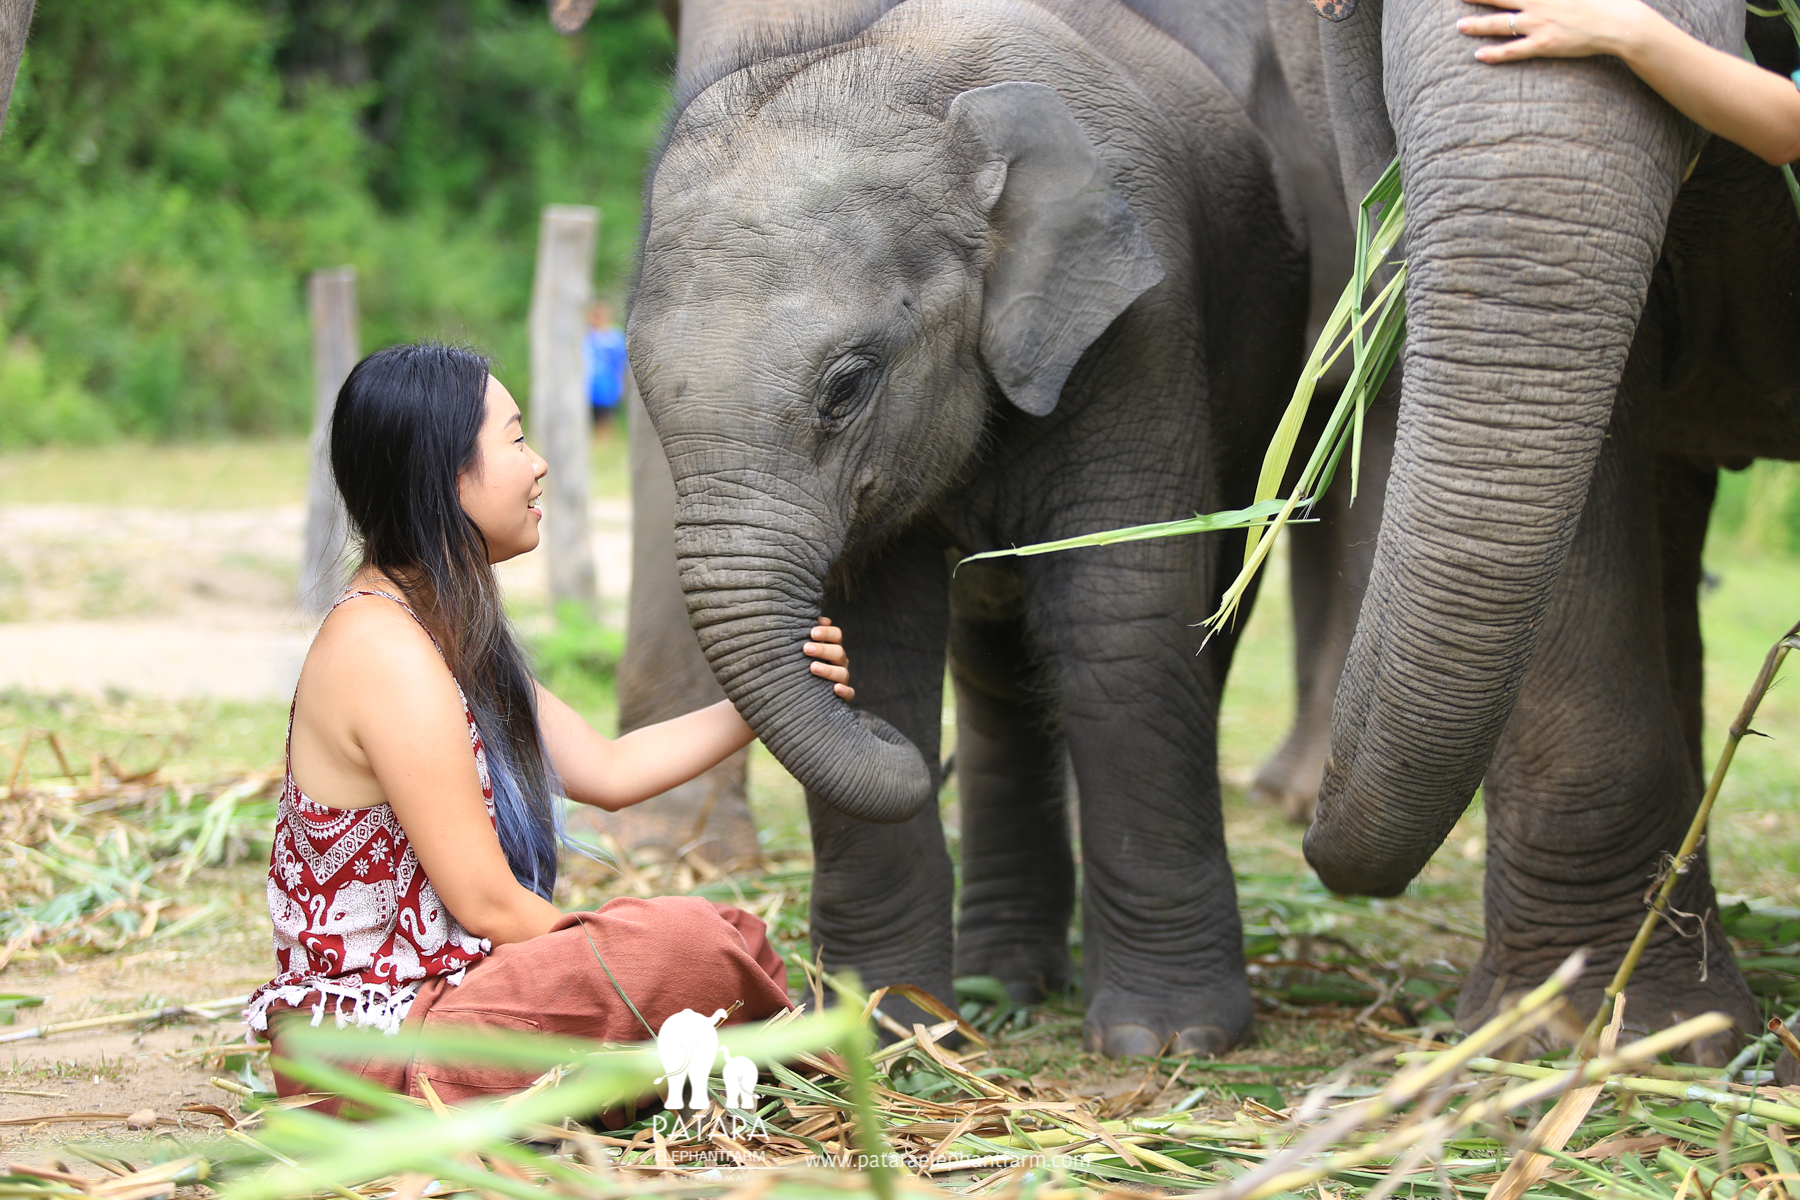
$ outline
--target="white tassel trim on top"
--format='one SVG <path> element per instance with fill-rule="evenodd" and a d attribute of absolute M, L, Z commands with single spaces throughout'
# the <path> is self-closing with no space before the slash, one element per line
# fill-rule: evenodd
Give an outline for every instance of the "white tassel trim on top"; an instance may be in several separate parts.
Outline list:
<path fill-rule="evenodd" d="M 320 1026 L 328 1010 L 334 1015 L 337 1028 L 356 1027 L 376 1028 L 390 1036 L 397 1034 L 417 995 L 422 980 L 393 987 L 385 984 L 315 977 L 290 984 L 264 987 L 244 1010 L 244 1019 L 250 1030 L 267 1032 L 269 1006 L 280 1001 L 296 1009 L 306 1007 L 309 997 L 313 997 L 311 1026 Z M 441 977 L 452 985 L 460 985 L 466 972 L 466 967 Z"/>

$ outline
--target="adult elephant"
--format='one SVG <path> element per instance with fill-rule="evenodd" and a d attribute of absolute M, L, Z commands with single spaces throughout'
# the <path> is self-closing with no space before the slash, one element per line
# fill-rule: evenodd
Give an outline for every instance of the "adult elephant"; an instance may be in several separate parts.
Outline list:
<path fill-rule="evenodd" d="M 946 644 L 957 697 L 964 878 L 954 965 L 1034 992 L 1066 982 L 1074 876 L 1063 788 L 1065 753 L 1079 785 L 1087 1044 L 1112 1054 L 1223 1050 L 1247 1034 L 1253 1018 L 1219 804 L 1215 741 L 1218 700 L 1234 642 L 1227 633 L 1202 652 L 1196 623 L 1228 582 L 1236 538 L 1173 539 L 949 570 L 963 554 L 1247 502 L 1267 436 L 1298 362 L 1307 304 L 1307 263 L 1267 145 L 1216 76 L 1177 39 L 1113 0 L 910 0 L 848 35 L 760 48 L 689 85 L 649 184 L 641 279 L 627 328 L 632 359 L 677 487 L 676 544 L 689 612 L 715 676 L 770 749 L 807 788 L 815 851 L 813 933 L 829 967 L 857 969 L 868 986 L 911 981 L 950 997 L 952 877 L 935 803 Z M 858 705 L 845 706 L 792 656 L 820 610 L 842 622 L 856 662 Z"/>
<path fill-rule="evenodd" d="M 1332 757 L 1305 852 L 1328 887 L 1392 896 L 1418 873 L 1483 782 L 1488 826 L 1485 948 L 1459 1000 L 1458 1020 L 1476 1022 L 1581 946 L 1594 950 L 1573 1015 L 1590 1013 L 1644 915 L 1644 893 L 1673 853 L 1701 795 L 1701 648 L 1697 612 L 1700 554 L 1719 464 L 1800 455 L 1799 223 L 1778 173 L 1733 145 L 1704 137 L 1613 59 L 1545 60 L 1501 68 L 1480 64 L 1455 26 L 1462 0 L 1351 0 L 1324 32 L 1327 75 L 1350 196 L 1359 196 L 1397 150 L 1407 195 L 1408 327 L 1396 452 L 1369 590 L 1336 701 Z M 1717 920 L 1705 853 L 1683 873 L 1672 904 L 1687 916 L 1658 930 L 1628 989 L 1627 1028 L 1646 1030 L 1704 1010 L 1723 1010 L 1749 1031 L 1760 1019 Z M 1742 0 L 1677 0 L 1657 7 L 1705 42 L 1734 49 L 1746 32 Z M 1778 22 L 1752 21 L 1747 36 L 1760 61 L 1785 73 L 1795 67 L 1794 42 Z M 1729 1053 L 1734 1034 L 1689 1049 L 1705 1063 Z"/>

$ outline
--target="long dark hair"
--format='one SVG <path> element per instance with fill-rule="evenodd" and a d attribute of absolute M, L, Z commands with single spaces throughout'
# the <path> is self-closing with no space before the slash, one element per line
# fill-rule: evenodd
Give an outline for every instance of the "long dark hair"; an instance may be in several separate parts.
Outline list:
<path fill-rule="evenodd" d="M 460 505 L 458 476 L 478 467 L 478 438 L 484 419 L 490 359 L 468 349 L 425 342 L 392 346 L 370 355 L 355 366 L 338 394 L 330 429 L 330 465 L 367 565 L 376 568 L 398 585 L 433 637 L 467 700 L 486 747 L 501 847 L 518 882 L 547 899 L 556 881 L 559 812 L 538 725 L 533 678 L 505 614 L 484 535 Z"/>

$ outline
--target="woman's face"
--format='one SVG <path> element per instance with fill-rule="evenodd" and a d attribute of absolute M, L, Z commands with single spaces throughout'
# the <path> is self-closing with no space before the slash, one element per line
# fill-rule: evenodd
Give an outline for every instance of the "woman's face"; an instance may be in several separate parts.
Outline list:
<path fill-rule="evenodd" d="M 538 525 L 543 515 L 536 504 L 543 491 L 540 481 L 548 471 L 547 463 L 525 444 L 520 410 L 508 391 L 498 380 L 489 375 L 485 399 L 485 418 L 478 438 L 474 462 L 458 478 L 459 495 L 463 509 L 485 536 L 491 563 L 503 562 L 534 549 L 539 543 Z"/>

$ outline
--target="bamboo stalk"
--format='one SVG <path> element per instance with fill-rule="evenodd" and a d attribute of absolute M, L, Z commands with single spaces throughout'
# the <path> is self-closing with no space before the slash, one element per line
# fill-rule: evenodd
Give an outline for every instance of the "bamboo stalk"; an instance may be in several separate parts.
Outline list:
<path fill-rule="evenodd" d="M 1736 752 L 1762 700 L 1790 649 L 1800 648 L 1800 623 L 1796 623 L 1770 650 L 1736 718 L 1730 728 L 1706 790 L 1675 857 L 1631 945 L 1604 994 L 1601 1003 L 1583 1035 L 1579 1052 L 1584 1057 L 1590 1056 L 1601 1031 L 1610 1019 L 1615 1000 L 1624 990 L 1644 952 L 1659 920 L 1663 919 L 1673 893 L 1699 843 Z"/>
<path fill-rule="evenodd" d="M 1287 1166 L 1301 1156 L 1272 1156 L 1262 1167 L 1239 1178 L 1230 1186 L 1208 1195 L 1220 1200 L 1260 1200 L 1281 1192 L 1298 1191 L 1343 1170 L 1391 1156 L 1420 1141 L 1432 1137 L 1447 1138 L 1456 1132 L 1589 1082 L 1606 1079 L 1621 1065 L 1650 1059 L 1670 1049 L 1730 1027 L 1729 1019 L 1720 1014 L 1706 1014 L 1631 1044 L 1615 1054 L 1594 1059 L 1577 1070 L 1559 1072 L 1546 1068 L 1547 1076 L 1520 1085 L 1487 1100 L 1476 1101 L 1431 1120 L 1406 1125 L 1373 1142 L 1343 1151 L 1310 1166 Z M 1445 1052 L 1440 1058 L 1449 1059 L 1454 1052 Z"/>
<path fill-rule="evenodd" d="M 1800 1061 L 1800 1041 L 1788 1026 L 1778 1017 L 1771 1017 L 1768 1022 L 1767 1029 L 1775 1035 L 1790 1055 Z"/>
<path fill-rule="evenodd" d="M 99 1017 L 47 1024 L 20 1031 L 0 1035 L 0 1043 L 42 1039 L 60 1033 L 156 1020 L 171 1020 L 185 1016 L 197 1016 L 209 1020 L 218 1020 L 219 1014 L 203 1011 L 209 1009 L 241 1007 L 250 999 L 246 996 L 167 1006 Z"/>
<path fill-rule="evenodd" d="M 1697 1083 L 1643 1076 L 1607 1078 L 1599 1085 L 1609 1092 L 1653 1095 L 1729 1108 L 1732 1112 L 1760 1117 L 1800 1128 L 1800 1107 L 1722 1091 Z M 1567 1074 L 1559 1069 L 1490 1058 L 1476 1058 L 1467 1063 L 1468 1070 L 1529 1080 L 1540 1080 Z M 1410 1051 L 1397 1057 L 1402 1062 L 1429 1056 Z"/>
<path fill-rule="evenodd" d="M 1556 1104 L 1528 1133 L 1525 1153 L 1517 1154 L 1488 1194 L 1488 1200 L 1518 1200 L 1540 1180 L 1555 1163 L 1550 1155 L 1565 1148 L 1569 1138 L 1580 1126 L 1603 1090 L 1602 1083 L 1591 1083 L 1566 1091 Z M 1615 1006 L 1613 1018 L 1600 1038 L 1600 1053 L 1610 1056 L 1615 1053 L 1625 1008 L 1622 1002 Z"/>

